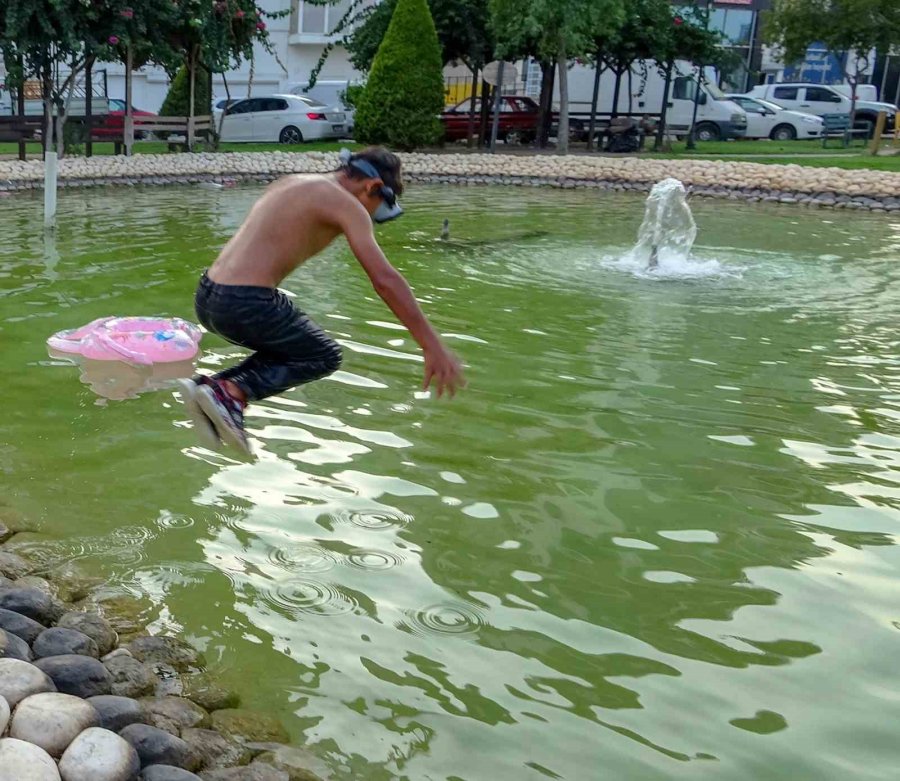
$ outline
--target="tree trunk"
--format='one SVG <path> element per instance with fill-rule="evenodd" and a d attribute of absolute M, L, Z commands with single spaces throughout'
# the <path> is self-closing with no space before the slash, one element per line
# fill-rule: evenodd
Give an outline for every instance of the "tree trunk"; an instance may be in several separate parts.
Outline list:
<path fill-rule="evenodd" d="M 654 145 L 654 151 L 660 151 L 663 146 L 666 129 L 666 121 L 669 98 L 669 94 L 671 83 L 672 71 L 674 64 L 669 62 L 666 66 L 665 75 L 664 91 L 659 124 Z"/>
<path fill-rule="evenodd" d="M 126 57 L 125 92 L 125 104 L 124 133 L 125 155 L 131 157 L 134 138 L 134 126 L 132 108 L 132 103 L 133 57 L 130 43 L 127 48 Z"/>
<path fill-rule="evenodd" d="M 589 122 L 587 148 L 590 151 L 593 145 L 596 126 L 596 119 L 601 81 L 601 77 L 604 69 L 601 64 L 600 53 L 598 49 L 597 54 L 593 92 L 590 118 Z"/>
<path fill-rule="evenodd" d="M 92 80 L 93 61 L 90 58 L 85 65 L 85 157 L 91 157 L 93 152 L 92 129 L 93 131 Z"/>
<path fill-rule="evenodd" d="M 623 70 L 616 66 L 615 71 L 615 78 L 613 98 L 611 118 L 615 118 L 618 117 L 619 111 L 619 103 L 621 83 L 623 72 Z"/>
<path fill-rule="evenodd" d="M 19 85 L 17 92 L 17 111 L 20 122 L 24 125 L 25 115 L 24 82 L 24 68 L 21 56 L 18 61 L 19 70 L 23 78 L 23 83 Z M 18 156 L 20 161 L 26 161 L 26 144 L 23 136 L 20 136 L 18 147 Z"/>
<path fill-rule="evenodd" d="M 189 57 L 189 107 L 187 127 L 186 131 L 187 151 L 193 153 L 194 135 L 195 95 L 196 80 L 197 60 L 197 47 L 192 47 Z"/>
<path fill-rule="evenodd" d="M 542 72 L 542 79 L 538 123 L 536 129 L 538 145 L 542 149 L 547 147 L 551 123 L 552 101 L 556 68 L 554 62 L 540 62 Z"/>
<path fill-rule="evenodd" d="M 629 118 L 633 112 L 633 95 L 632 72 L 631 65 L 627 72 L 628 103 L 628 112 Z"/>
<path fill-rule="evenodd" d="M 215 130 L 215 149 L 218 151 L 221 140 L 222 129 L 226 113 L 231 103 L 231 95 L 225 72 L 221 73 L 226 94 L 226 103 L 220 116 L 218 126 Z"/>
<path fill-rule="evenodd" d="M 48 152 L 54 151 L 54 127 L 52 107 L 52 73 L 50 65 L 46 64 L 43 75 L 42 95 L 44 103 L 44 124 L 42 136 L 42 143 L 44 155 Z"/>
<path fill-rule="evenodd" d="M 569 148 L 569 107 L 568 84 L 568 59 L 564 40 L 560 42 L 558 58 L 560 100 L 560 107 L 558 128 L 557 149 L 559 154 L 568 154 Z"/>
<path fill-rule="evenodd" d="M 491 103 L 491 97 L 492 91 L 490 86 L 486 81 L 482 80 L 481 91 L 481 109 L 479 133 L 478 143 L 479 147 L 484 147 L 487 143 L 488 130 L 489 110 Z"/>
<path fill-rule="evenodd" d="M 472 90 L 470 98 L 467 137 L 467 147 L 472 148 L 475 141 L 475 126 L 478 78 L 478 66 L 472 68 Z"/>

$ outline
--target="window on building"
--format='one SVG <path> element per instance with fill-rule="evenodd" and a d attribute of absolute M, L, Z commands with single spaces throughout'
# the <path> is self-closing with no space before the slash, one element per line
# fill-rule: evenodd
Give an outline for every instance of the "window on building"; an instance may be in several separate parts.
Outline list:
<path fill-rule="evenodd" d="M 320 36 L 330 36 L 339 22 L 350 8 L 353 0 L 340 0 L 336 4 L 318 5 L 300 0 L 298 9 L 299 13 L 298 25 L 300 34 Z"/>

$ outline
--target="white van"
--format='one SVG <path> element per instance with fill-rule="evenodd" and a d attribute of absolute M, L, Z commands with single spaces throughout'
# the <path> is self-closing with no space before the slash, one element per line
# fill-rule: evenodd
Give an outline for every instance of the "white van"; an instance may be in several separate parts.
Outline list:
<path fill-rule="evenodd" d="M 695 136 L 698 140 L 709 141 L 744 137 L 747 127 L 747 117 L 743 109 L 732 101 L 716 86 L 714 73 L 710 70 L 706 81 L 700 84 L 697 105 Z M 666 81 L 658 72 L 654 63 L 648 62 L 645 67 L 640 63 L 633 65 L 631 80 L 632 94 L 629 96 L 629 81 L 627 71 L 621 80 L 617 112 L 639 117 L 644 114 L 659 115 Z M 693 123 L 697 83 L 691 63 L 678 62 L 670 87 L 667 105 L 666 129 L 668 133 L 679 137 L 687 135 Z M 573 126 L 586 132 L 594 85 L 595 72 L 593 67 L 576 65 L 569 72 L 570 108 Z M 607 117 L 612 113 L 615 88 L 615 78 L 612 72 L 607 70 L 601 76 L 598 113 Z"/>

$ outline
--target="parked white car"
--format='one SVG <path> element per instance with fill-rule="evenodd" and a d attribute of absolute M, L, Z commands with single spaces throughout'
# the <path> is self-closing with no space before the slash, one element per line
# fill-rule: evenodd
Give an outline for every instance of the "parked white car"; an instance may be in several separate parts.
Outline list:
<path fill-rule="evenodd" d="M 818 138 L 822 136 L 824 122 L 821 117 L 801 112 L 787 110 L 769 101 L 744 95 L 732 94 L 727 97 L 741 107 L 747 115 L 747 125 L 746 138 L 768 138 L 781 141 L 800 139 Z"/>
<path fill-rule="evenodd" d="M 851 110 L 851 99 L 842 91 L 830 85 L 799 83 L 777 83 L 754 86 L 748 93 L 750 97 L 765 99 L 790 110 L 798 110 L 820 116 L 828 114 L 842 114 L 849 115 Z M 856 104 L 856 128 L 868 130 L 870 136 L 875 127 L 878 113 L 884 111 L 887 115 L 887 131 L 893 131 L 898 108 L 889 103 L 858 100 Z"/>
<path fill-rule="evenodd" d="M 346 134 L 346 116 L 342 110 L 330 108 L 309 98 L 288 94 L 277 94 L 243 99 L 226 108 L 222 126 L 221 140 L 229 142 L 278 142 L 284 144 L 298 144 L 305 141 L 340 138 Z"/>

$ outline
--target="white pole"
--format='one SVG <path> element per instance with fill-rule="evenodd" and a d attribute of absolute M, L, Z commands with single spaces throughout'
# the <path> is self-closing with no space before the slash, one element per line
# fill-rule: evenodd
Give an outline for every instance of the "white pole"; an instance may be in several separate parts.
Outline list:
<path fill-rule="evenodd" d="M 44 189 L 44 225 L 46 229 L 52 229 L 55 225 L 55 219 L 57 207 L 57 152 L 53 151 L 48 151 L 45 155 L 44 168 L 45 166 Z"/>

